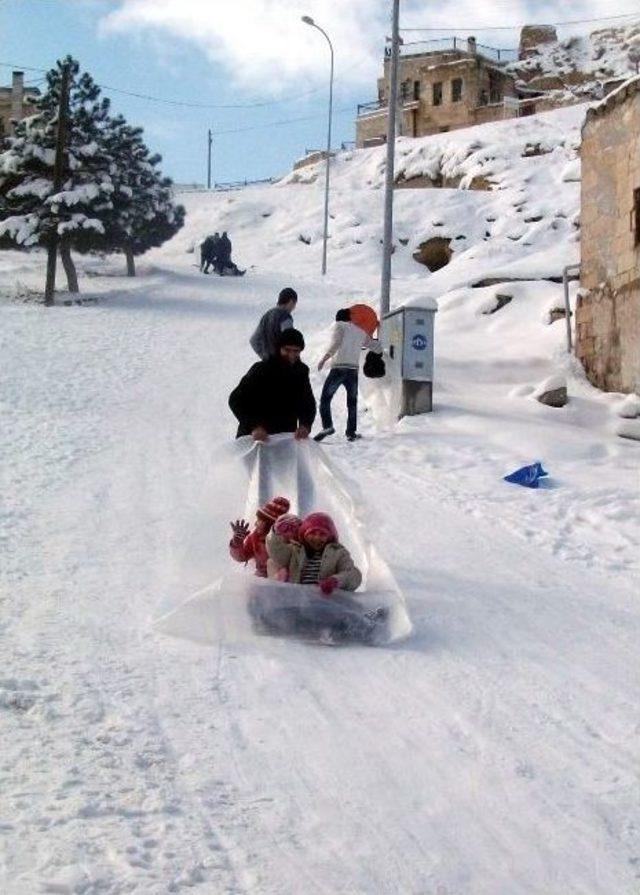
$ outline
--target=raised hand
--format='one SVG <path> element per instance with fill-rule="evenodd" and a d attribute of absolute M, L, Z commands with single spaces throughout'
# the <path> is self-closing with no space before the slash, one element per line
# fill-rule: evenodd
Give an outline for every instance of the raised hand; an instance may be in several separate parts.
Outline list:
<path fill-rule="evenodd" d="M 236 540 L 243 541 L 249 533 L 249 525 L 243 518 L 230 523 L 235 541 Z"/>

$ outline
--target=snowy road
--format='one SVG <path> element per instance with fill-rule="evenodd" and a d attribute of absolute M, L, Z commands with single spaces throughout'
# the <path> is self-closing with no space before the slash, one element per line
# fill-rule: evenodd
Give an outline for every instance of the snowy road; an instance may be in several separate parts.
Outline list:
<path fill-rule="evenodd" d="M 637 448 L 567 416 L 549 429 L 539 405 L 506 404 L 494 396 L 490 375 L 475 380 L 451 358 L 441 357 L 440 413 L 377 436 L 366 423 L 363 443 L 330 445 L 331 458 L 357 482 L 371 505 L 370 531 L 407 597 L 416 630 L 412 639 L 388 649 L 325 650 L 269 638 L 202 648 L 150 633 L 161 595 L 180 587 L 182 536 L 191 523 L 215 446 L 234 433 L 225 398 L 251 359 L 245 342 L 257 315 L 288 279 L 276 273 L 236 281 L 205 279 L 184 264 L 179 275 L 159 267 L 133 285 L 115 279 L 96 306 L 65 309 L 3 308 L 2 353 L 14 359 L 5 371 L 3 456 L 7 501 L 3 511 L 7 587 L 2 599 L 0 698 L 0 879 L 5 893 L 250 893 L 404 893 L 449 895 L 630 894 L 640 889 L 638 650 Z M 301 296 L 298 324 L 311 335 L 310 362 L 324 326 L 348 293 L 335 282 L 321 288 L 311 278 L 295 282 Z M 513 441 L 524 455 L 545 447 L 557 487 L 533 494 L 499 482 L 515 458 Z M 211 507 L 211 540 L 226 548 L 226 521 Z"/>

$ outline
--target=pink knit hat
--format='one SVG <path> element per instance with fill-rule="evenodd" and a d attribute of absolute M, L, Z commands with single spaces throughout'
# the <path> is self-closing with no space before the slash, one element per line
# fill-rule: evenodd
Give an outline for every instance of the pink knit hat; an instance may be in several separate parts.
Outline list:
<path fill-rule="evenodd" d="M 273 529 L 275 533 L 286 541 L 297 540 L 299 536 L 299 531 L 302 521 L 297 515 L 288 513 L 279 517 L 274 524 Z"/>
<path fill-rule="evenodd" d="M 328 537 L 330 541 L 338 541 L 338 535 L 336 527 L 332 519 L 328 514 L 321 512 L 316 512 L 308 515 L 303 521 L 300 527 L 299 534 L 300 539 L 303 540 L 311 533 L 315 531 L 320 532 Z"/>
<path fill-rule="evenodd" d="M 290 501 L 284 497 L 275 497 L 269 501 L 262 507 L 258 509 L 257 516 L 264 521 L 273 524 L 278 517 L 288 512 L 290 507 Z"/>

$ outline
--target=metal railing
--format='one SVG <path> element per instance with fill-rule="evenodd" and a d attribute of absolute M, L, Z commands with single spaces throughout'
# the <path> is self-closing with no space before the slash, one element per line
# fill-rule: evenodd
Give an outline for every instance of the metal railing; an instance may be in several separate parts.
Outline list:
<path fill-rule="evenodd" d="M 215 191 L 230 191 L 254 185 L 273 183 L 277 182 L 279 178 L 274 177 L 270 178 L 253 180 L 245 180 L 229 182 L 214 183 L 210 190 L 204 185 L 190 185 L 180 184 L 172 186 L 174 195 L 189 193 L 205 193 Z"/>
<path fill-rule="evenodd" d="M 406 42 L 401 45 L 400 50 L 401 56 L 419 55 L 429 53 L 445 52 L 449 50 L 479 55 L 502 64 L 507 62 L 516 61 L 518 57 L 518 50 L 514 48 L 497 48 L 477 43 L 471 45 L 467 38 L 454 37 Z M 388 56 L 388 49 L 385 49 L 385 56 Z"/>
<path fill-rule="evenodd" d="M 378 100 L 370 102 L 357 104 L 357 116 L 359 117 L 362 115 L 377 111 L 386 108 L 387 104 L 386 100 Z"/>
<path fill-rule="evenodd" d="M 213 189 L 216 191 L 229 191 L 243 188 L 249 186 L 263 184 L 275 183 L 278 178 L 271 177 L 271 178 L 238 181 L 230 182 L 215 182 Z"/>

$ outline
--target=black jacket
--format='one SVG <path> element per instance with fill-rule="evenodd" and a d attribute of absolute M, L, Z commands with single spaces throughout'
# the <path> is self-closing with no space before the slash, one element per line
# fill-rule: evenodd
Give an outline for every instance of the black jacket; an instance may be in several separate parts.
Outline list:
<path fill-rule="evenodd" d="M 248 435 L 258 426 L 263 426 L 269 434 L 295 431 L 300 424 L 311 429 L 316 413 L 316 404 L 310 384 L 308 367 L 300 361 L 292 364 L 278 356 L 254 364 L 229 396 L 229 406 L 239 422 L 237 438 Z"/>

